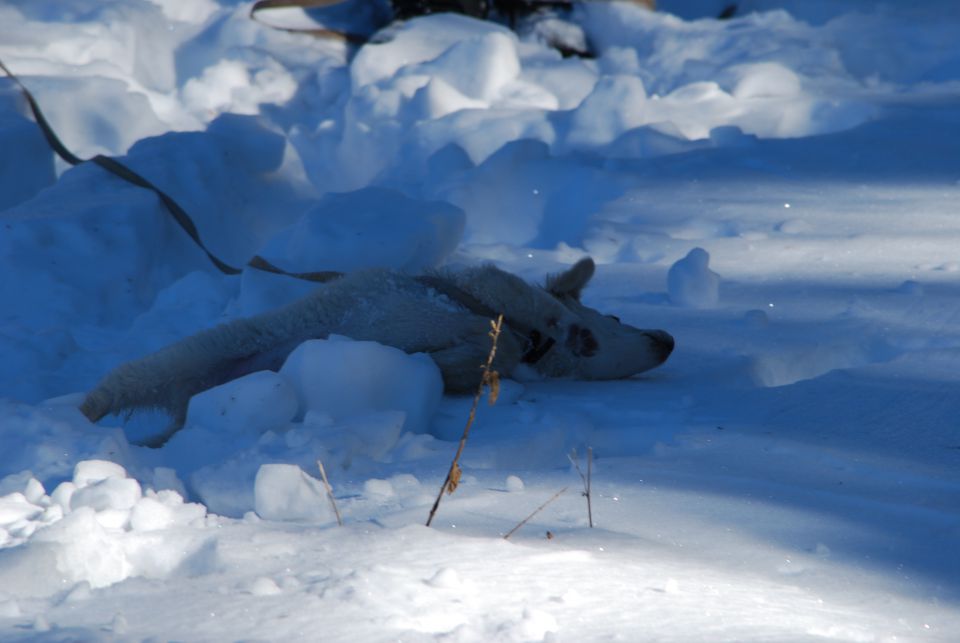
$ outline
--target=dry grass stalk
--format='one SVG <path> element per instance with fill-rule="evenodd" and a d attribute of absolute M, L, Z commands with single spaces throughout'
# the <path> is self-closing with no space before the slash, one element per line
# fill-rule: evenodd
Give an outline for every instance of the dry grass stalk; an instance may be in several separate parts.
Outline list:
<path fill-rule="evenodd" d="M 581 494 L 586 497 L 587 503 L 589 528 L 593 528 L 592 511 L 591 483 L 592 473 L 592 464 L 593 456 L 592 447 L 588 447 L 587 454 L 587 473 L 585 477 L 579 465 L 576 449 L 573 450 L 571 455 L 568 455 L 568 458 L 574 466 L 577 472 L 580 476 L 584 486 L 584 490 Z"/>
<path fill-rule="evenodd" d="M 566 491 L 569 487 L 564 487 L 553 495 L 553 496 L 541 505 L 506 534 L 502 538 L 507 539 L 523 526 L 537 514 Z"/>
<path fill-rule="evenodd" d="M 462 454 L 472 426 L 475 420 L 477 409 L 485 387 L 489 387 L 490 391 L 489 404 L 495 404 L 499 391 L 499 375 L 492 368 L 497 349 L 497 343 L 502 329 L 503 315 L 499 314 L 496 321 L 491 320 L 491 330 L 489 334 L 492 343 L 491 348 L 483 368 L 481 379 L 473 401 L 470 413 L 456 452 L 446 477 L 431 510 L 425 525 L 430 526 L 445 492 L 452 494 L 457 488 L 462 472 L 459 466 L 459 460 Z"/>
<path fill-rule="evenodd" d="M 587 468 L 586 491 L 589 527 L 593 529 L 592 508 L 592 497 L 591 493 L 592 481 L 592 470 L 593 454 L 592 447 L 588 447 L 587 456 Z"/>
<path fill-rule="evenodd" d="M 330 484 L 328 480 L 324 465 L 320 459 L 317 463 L 327 494 L 336 516 L 339 527 L 344 525 Z"/>

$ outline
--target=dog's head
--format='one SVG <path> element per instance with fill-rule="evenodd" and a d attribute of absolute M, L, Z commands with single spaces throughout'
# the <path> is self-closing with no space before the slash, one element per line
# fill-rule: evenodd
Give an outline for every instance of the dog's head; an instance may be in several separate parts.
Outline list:
<path fill-rule="evenodd" d="M 624 378 L 653 368 L 665 362 L 674 348 L 674 338 L 664 331 L 639 329 L 623 323 L 615 316 L 603 314 L 581 303 L 581 293 L 594 274 L 595 264 L 591 258 L 584 258 L 566 271 L 548 278 L 544 290 L 569 312 L 562 320 L 546 319 L 547 333 L 552 339 L 550 349 L 544 351 L 532 366 L 546 376 L 569 376 L 585 379 L 613 379 Z"/>

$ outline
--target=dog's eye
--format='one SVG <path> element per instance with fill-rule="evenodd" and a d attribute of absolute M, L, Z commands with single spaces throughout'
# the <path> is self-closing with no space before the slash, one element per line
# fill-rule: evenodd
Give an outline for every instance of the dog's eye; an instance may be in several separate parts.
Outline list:
<path fill-rule="evenodd" d="M 599 348 L 599 344 L 593 334 L 589 329 L 574 324 L 569 327 L 568 336 L 565 343 L 568 348 L 577 356 L 590 357 L 594 356 L 597 352 Z"/>
<path fill-rule="evenodd" d="M 619 323 L 621 323 L 621 321 L 619 317 L 614 315 L 605 315 L 609 318 L 610 318 Z"/>

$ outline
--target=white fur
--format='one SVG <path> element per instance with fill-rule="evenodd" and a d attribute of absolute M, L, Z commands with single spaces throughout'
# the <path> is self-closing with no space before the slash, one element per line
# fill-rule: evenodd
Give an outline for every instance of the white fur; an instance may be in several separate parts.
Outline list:
<path fill-rule="evenodd" d="M 427 352 L 440 367 L 447 391 L 468 391 L 478 384 L 479 369 L 489 350 L 490 318 L 463 303 L 464 299 L 477 303 L 486 311 L 504 313 L 507 329 L 500 338 L 495 366 L 504 377 L 510 377 L 534 343 L 552 346 L 532 367 L 545 376 L 608 379 L 625 377 L 657 366 L 668 357 L 674 341 L 665 332 L 634 329 L 579 303 L 579 294 L 594 272 L 593 260 L 585 259 L 566 272 L 549 279 L 546 288 L 532 286 L 516 276 L 490 266 L 437 273 L 429 278 L 447 285 L 436 290 L 419 278 L 384 270 L 369 270 L 350 274 L 319 287 L 310 295 L 276 311 L 230 322 L 199 333 L 141 359 L 126 363 L 107 374 L 81 405 L 82 412 L 94 422 L 108 414 L 147 408 L 167 409 L 175 420 L 172 429 L 159 444 L 182 424 L 190 396 L 250 372 L 279 369 L 287 355 L 304 340 L 326 337 L 332 333 L 393 346 L 410 353 Z M 468 297 L 462 298 L 448 293 L 467 293 Z"/>

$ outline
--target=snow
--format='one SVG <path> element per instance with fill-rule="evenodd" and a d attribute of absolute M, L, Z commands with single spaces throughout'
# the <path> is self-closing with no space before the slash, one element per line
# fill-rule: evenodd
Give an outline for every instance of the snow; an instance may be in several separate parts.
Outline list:
<path fill-rule="evenodd" d="M 465 223 L 465 213 L 448 202 L 413 199 L 396 190 L 373 187 L 346 193 L 327 194 L 294 223 L 269 239 L 260 251 L 260 256 L 282 264 L 285 269 L 306 272 L 316 265 L 316 257 L 323 257 L 327 269 L 345 272 L 372 267 L 387 267 L 414 273 L 441 264 L 456 248 L 462 236 Z"/>
<path fill-rule="evenodd" d="M 202 426 L 214 432 L 225 433 L 235 432 L 240 435 L 258 436 L 262 433 L 283 427 L 300 412 L 300 403 L 297 389 L 288 379 L 271 371 L 258 371 L 200 393 L 190 400 L 185 424 Z"/>
<path fill-rule="evenodd" d="M 363 411 L 399 411 L 404 415 L 403 426 L 406 430 L 419 433 L 426 430 L 442 396 L 443 384 L 438 366 L 424 353 L 409 355 L 398 349 L 373 342 L 355 341 L 335 335 L 323 340 L 310 340 L 299 345 L 288 357 L 280 370 L 280 376 L 288 378 L 299 398 L 301 415 L 311 412 L 328 414 L 335 419 L 343 419 Z"/>
<path fill-rule="evenodd" d="M 708 308 L 716 306 L 719 300 L 721 279 L 719 275 L 708 268 L 710 257 L 708 252 L 702 248 L 696 247 L 688 252 L 686 256 L 674 263 L 667 272 L 667 290 L 670 301 L 678 305 L 699 308 Z"/>
<path fill-rule="evenodd" d="M 68 598 L 91 588 L 107 587 L 131 577 L 166 577 L 205 541 L 203 534 L 182 528 L 202 522 L 207 512 L 203 506 L 185 502 L 177 492 L 148 490 L 144 495 L 138 481 L 128 477 L 123 467 L 109 461 L 88 460 L 77 463 L 71 480 L 63 482 L 48 496 L 35 478 L 27 482 L 26 489 L 33 492 L 31 501 L 18 492 L 5 496 L 1 505 L 7 510 L 0 512 L 0 528 L 5 536 L 5 555 L 0 562 L 0 576 L 3 586 L 14 590 L 13 595 L 18 598 L 52 596 L 68 591 Z M 8 508 L 20 505 L 19 515 Z"/>
<path fill-rule="evenodd" d="M 255 508 L 258 517 L 269 520 L 305 520 L 313 522 L 326 522 L 332 512 L 324 501 L 326 494 L 321 482 L 303 472 L 298 465 L 280 464 L 262 464 L 259 469 L 254 484 Z"/>
<path fill-rule="evenodd" d="M 714 20 L 727 1 L 661 0 L 655 14 L 627 2 L 582 3 L 566 23 L 549 16 L 517 28 L 445 14 L 408 20 L 361 49 L 275 30 L 249 19 L 250 3 L 231 0 L 35 0 L 0 6 L 0 59 L 30 87 L 57 132 L 75 153 L 116 155 L 182 203 L 213 253 L 240 267 L 255 255 L 300 272 L 382 266 L 410 272 L 491 262 L 535 282 L 590 253 L 599 266 L 584 303 L 637 326 L 668 329 L 678 343 L 667 364 L 638 378 L 615 382 L 504 381 L 497 405 L 481 404 L 460 464 L 463 474 L 455 494 L 444 495 L 432 527 L 423 527 L 463 432 L 472 399 L 442 395 L 439 374 L 430 358 L 344 337 L 313 340 L 299 346 L 279 373 L 256 372 L 193 397 L 184 428 L 161 450 L 134 444 L 170 422 L 159 412 L 89 423 L 76 409 L 83 395 L 109 369 L 215 324 L 282 306 L 315 286 L 248 268 L 233 278 L 218 273 L 152 195 L 86 164 L 73 168 L 54 158 L 12 83 L 0 79 L 0 608 L 2 640 L 367 640 L 952 641 L 960 627 L 960 429 L 957 424 L 960 342 L 958 319 L 960 15 L 954 2 L 897 3 L 874 0 L 743 0 L 732 20 Z M 578 474 L 567 457 L 594 449 L 591 530 Z M 564 58 L 545 43 L 558 34 L 592 43 L 596 59 Z M 262 15 L 271 24 L 308 24 L 309 14 L 293 10 Z M 338 527 L 317 463 L 324 464 L 345 526 Z M 569 488 L 506 541 L 502 537 L 563 487 Z M 345 16 L 362 31 L 370 15 Z"/>

